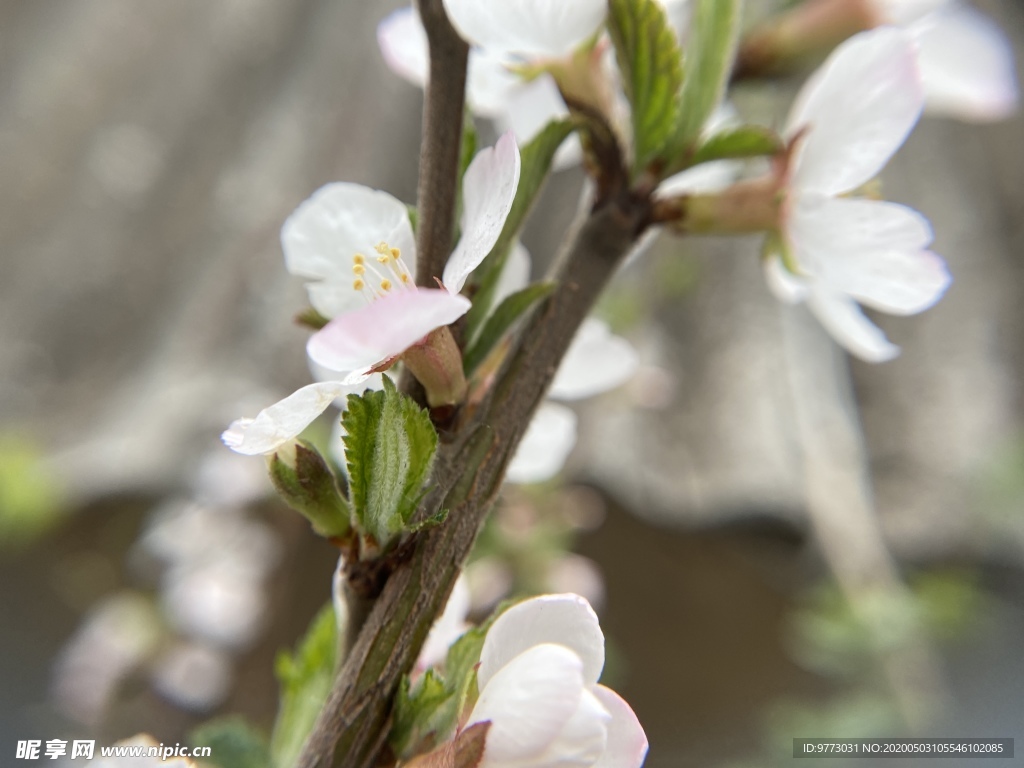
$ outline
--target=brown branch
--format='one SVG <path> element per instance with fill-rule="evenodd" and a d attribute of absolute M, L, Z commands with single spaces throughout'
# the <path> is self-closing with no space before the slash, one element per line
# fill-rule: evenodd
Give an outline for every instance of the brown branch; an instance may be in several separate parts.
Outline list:
<path fill-rule="evenodd" d="M 371 768 L 379 763 L 388 731 L 391 701 L 402 676 L 411 668 L 430 626 L 442 608 L 483 521 L 497 495 L 506 466 L 535 408 L 543 397 L 573 336 L 612 274 L 631 247 L 649 213 L 647 200 L 632 199 L 621 186 L 619 196 L 586 218 L 556 264 L 553 277 L 559 287 L 531 316 L 496 384 L 479 408 L 455 429 L 453 440 L 441 446 L 432 480 L 435 488 L 420 514 L 430 514 L 443 507 L 450 511 L 447 522 L 420 535 L 413 555 L 391 574 L 335 681 L 332 691 L 297 764 L 302 768 Z"/>
<path fill-rule="evenodd" d="M 468 45 L 458 35 L 448 20 L 441 0 L 417 0 L 417 8 L 427 35 L 430 54 L 430 72 L 425 94 L 417 203 L 418 209 L 416 285 L 436 288 L 434 277 L 440 278 L 452 248 L 456 202 L 468 54 Z"/>

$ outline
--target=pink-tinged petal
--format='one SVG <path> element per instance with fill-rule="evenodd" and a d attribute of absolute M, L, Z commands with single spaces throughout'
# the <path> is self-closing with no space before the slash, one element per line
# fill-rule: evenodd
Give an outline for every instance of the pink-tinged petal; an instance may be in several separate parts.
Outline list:
<path fill-rule="evenodd" d="M 467 629 L 467 618 L 470 608 L 471 598 L 468 583 L 464 574 L 460 574 L 455 583 L 441 616 L 434 623 L 425 641 L 416 664 L 417 669 L 424 670 L 444 660 L 450 647 Z"/>
<path fill-rule="evenodd" d="M 279 402 L 263 410 L 253 419 L 244 418 L 237 420 L 220 436 L 225 445 L 238 453 L 252 455 L 269 453 L 296 437 L 314 420 L 328 408 L 336 398 L 351 390 L 341 382 L 330 381 L 314 383 L 303 387 Z"/>
<path fill-rule="evenodd" d="M 576 442 L 577 434 L 577 417 L 571 409 L 546 401 L 540 407 L 531 421 L 506 471 L 507 482 L 523 484 L 543 482 L 556 476 L 564 465 Z"/>
<path fill-rule="evenodd" d="M 307 347 L 308 356 L 318 364 L 332 369 L 364 372 L 387 359 L 397 356 L 435 329 L 453 322 L 467 312 L 471 304 L 466 298 L 435 289 L 397 290 L 364 306 L 358 310 L 338 316 L 310 338 Z M 345 383 L 354 383 L 354 377 L 347 377 Z"/>
<path fill-rule="evenodd" d="M 594 764 L 593 768 L 641 768 L 648 750 L 648 741 L 644 731 L 635 714 L 627 702 L 605 686 L 597 685 L 591 690 L 611 716 L 611 722 L 609 726 L 606 750 L 599 760 Z"/>
<path fill-rule="evenodd" d="M 787 135 L 793 137 L 798 131 L 807 130 L 795 152 L 793 185 L 800 190 L 835 195 L 850 191 L 874 177 L 902 144 L 918 120 L 924 101 L 924 92 L 916 61 L 916 48 L 909 34 L 899 29 L 884 27 L 856 35 L 840 45 L 802 90 L 788 120 Z"/>
<path fill-rule="evenodd" d="M 831 198 L 807 195 L 795 200 L 786 230 L 798 264 L 813 276 L 828 279 L 841 279 L 843 266 L 870 252 L 921 251 L 934 239 L 929 221 L 914 209 L 894 203 L 863 199 Z"/>
<path fill-rule="evenodd" d="M 788 304 L 796 304 L 806 299 L 810 289 L 806 278 L 791 273 L 786 267 L 778 255 L 773 254 L 764 260 L 765 275 L 770 289 L 777 299 Z"/>
<path fill-rule="evenodd" d="M 461 237 L 444 270 L 443 283 L 451 293 L 456 294 L 461 290 L 468 276 L 483 260 L 497 241 L 514 200 L 519 180 L 521 163 L 520 154 L 513 135 L 506 132 L 493 147 L 486 149 L 477 154 L 464 175 L 462 186 L 464 207 L 461 222 Z"/>
<path fill-rule="evenodd" d="M 958 0 L 868 0 L 880 23 L 902 26 L 911 24 L 931 13 L 954 4 Z"/>
<path fill-rule="evenodd" d="M 994 21 L 966 5 L 956 5 L 946 10 L 929 15 L 909 28 L 919 47 L 919 65 L 924 84 L 927 112 L 975 122 L 988 122 L 1006 118 L 1017 108 L 1019 100 L 1011 43 Z"/>
<path fill-rule="evenodd" d="M 381 21 L 377 29 L 377 39 L 383 58 L 388 66 L 393 72 L 409 82 L 422 88 L 428 80 L 429 68 L 429 49 L 426 34 L 418 15 L 413 7 L 406 7 L 393 12 Z"/>
<path fill-rule="evenodd" d="M 847 296 L 817 287 L 808 298 L 808 306 L 832 337 L 850 353 L 868 362 L 884 362 L 892 359 L 899 354 L 899 348 L 888 341 L 884 334 L 863 313 L 855 301 Z"/>
<path fill-rule="evenodd" d="M 571 649 L 582 662 L 583 680 L 588 685 L 596 684 L 604 665 L 604 637 L 596 614 L 586 599 L 574 594 L 557 594 L 530 598 L 508 609 L 496 620 L 489 630 L 482 649 L 478 674 L 479 685 L 483 686 L 513 659 L 532 646 L 545 643 L 559 644 Z"/>
<path fill-rule="evenodd" d="M 538 768 L 572 766 L 591 767 L 606 752 L 611 716 L 594 693 L 584 688 L 576 711 L 565 724 L 557 736 L 541 754 L 530 763 Z"/>
<path fill-rule="evenodd" d="M 333 317 L 363 304 L 361 297 L 352 288 L 352 257 L 356 254 L 372 255 L 374 247 L 382 242 L 400 250 L 406 263 L 415 271 L 415 240 L 405 204 L 385 192 L 350 183 L 333 183 L 319 189 L 293 212 L 282 227 L 281 237 L 287 269 L 294 275 L 324 281 L 311 285 L 310 298 L 315 308 L 327 317 Z"/>
<path fill-rule="evenodd" d="M 506 765 L 530 765 L 550 745 L 577 710 L 584 690 L 582 663 L 578 656 L 565 646 L 553 644 L 541 644 L 529 648 L 510 660 L 481 686 L 480 696 L 467 722 L 467 726 L 477 722 L 490 721 L 491 727 L 487 736 L 484 758 L 479 768 L 495 768 Z"/>
<path fill-rule="evenodd" d="M 595 318 L 588 318 L 579 329 L 562 362 L 549 391 L 549 396 L 557 399 L 572 400 L 590 397 L 613 389 L 627 382 L 635 373 L 639 364 L 639 356 L 634 347 L 626 339 L 612 334 L 607 324 Z"/>
<path fill-rule="evenodd" d="M 467 41 L 483 48 L 532 57 L 559 57 L 569 53 L 597 31 L 606 14 L 606 0 L 486 0 L 444 0 L 444 6 L 452 24 Z"/>
<path fill-rule="evenodd" d="M 500 130 L 511 130 L 520 145 L 527 143 L 552 121 L 568 117 L 568 109 L 551 75 L 544 74 L 527 83 L 523 83 L 516 89 L 507 93 L 503 109 L 493 115 Z M 560 170 L 580 164 L 582 158 L 582 148 L 578 136 L 574 132 L 562 144 L 556 152 L 552 166 L 554 170 Z"/>

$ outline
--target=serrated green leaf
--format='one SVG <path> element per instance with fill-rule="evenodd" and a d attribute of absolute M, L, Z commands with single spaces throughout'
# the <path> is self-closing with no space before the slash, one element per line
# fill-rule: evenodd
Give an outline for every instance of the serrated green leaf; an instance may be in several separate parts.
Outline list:
<path fill-rule="evenodd" d="M 682 91 L 680 119 L 673 142 L 672 150 L 675 157 L 684 154 L 698 139 L 709 117 L 722 99 L 734 61 L 739 30 L 742 0 L 696 0 L 690 44 L 686 53 L 686 76 Z"/>
<path fill-rule="evenodd" d="M 316 616 L 293 654 L 283 650 L 277 657 L 275 667 L 281 690 L 278 714 L 274 725 L 270 746 L 272 765 L 278 768 L 292 768 L 329 693 L 334 676 L 337 654 L 337 628 L 333 607 L 329 602 Z"/>
<path fill-rule="evenodd" d="M 554 283 L 534 283 L 519 291 L 508 296 L 490 316 L 476 340 L 466 351 L 463 358 L 465 375 L 470 377 L 512 325 L 520 317 L 538 301 L 549 295 L 555 287 Z"/>
<path fill-rule="evenodd" d="M 408 676 L 404 676 L 396 697 L 394 711 L 394 723 L 388 739 L 397 755 L 405 757 L 430 749 L 440 740 L 447 738 L 456 723 L 446 715 L 450 707 L 446 707 L 456 694 L 446 683 L 444 678 L 433 669 L 429 669 L 412 685 Z"/>
<path fill-rule="evenodd" d="M 751 125 L 745 125 L 724 130 L 713 135 L 701 144 L 694 155 L 690 165 L 725 159 L 738 159 L 772 155 L 782 150 L 783 142 L 776 132 L 766 127 Z"/>
<path fill-rule="evenodd" d="M 473 296 L 473 304 L 466 317 L 466 338 L 472 340 L 480 331 L 493 303 L 495 291 L 509 254 L 548 176 L 555 153 L 575 127 L 573 121 L 567 119 L 551 122 L 529 142 L 520 148 L 521 162 L 520 178 L 514 201 L 497 242 L 477 271 L 478 288 Z"/>
<path fill-rule="evenodd" d="M 678 122 L 680 93 L 683 83 L 682 54 L 674 32 L 666 17 L 664 9 L 656 0 L 609 0 L 608 29 L 614 44 L 625 91 L 631 107 L 633 132 L 635 170 L 641 171 L 662 154 Z"/>
<path fill-rule="evenodd" d="M 192 731 L 189 736 L 189 740 L 195 747 L 210 747 L 211 756 L 203 759 L 203 763 L 213 765 L 219 768 L 271 768 L 271 758 L 266 736 L 239 716 L 230 716 L 205 723 Z"/>
<path fill-rule="evenodd" d="M 392 381 L 384 377 L 384 390 L 349 396 L 347 409 L 342 421 L 346 434 L 344 438 L 353 514 L 362 531 L 373 536 L 383 548 L 406 529 L 421 498 L 424 484 L 429 476 L 437 446 L 437 435 L 427 412 L 406 396 L 398 392 Z"/>

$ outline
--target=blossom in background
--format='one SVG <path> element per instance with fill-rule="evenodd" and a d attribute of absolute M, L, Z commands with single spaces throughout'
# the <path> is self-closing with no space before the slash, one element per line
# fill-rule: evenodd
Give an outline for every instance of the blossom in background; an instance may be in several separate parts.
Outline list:
<path fill-rule="evenodd" d="M 507 52 L 474 46 L 470 51 L 467 73 L 466 102 L 473 114 L 493 121 L 500 132 L 512 131 L 521 145 L 529 142 L 551 121 L 567 117 L 569 112 L 553 79 L 549 74 L 541 74 L 527 81 L 513 70 L 523 60 Z M 378 43 L 385 61 L 391 70 L 412 84 L 422 87 L 426 85 L 429 69 L 429 55 L 426 35 L 415 8 L 410 7 L 396 10 L 378 25 Z M 561 169 L 578 163 L 583 154 L 576 136 L 570 136 L 555 155 L 554 168 Z"/>
<path fill-rule="evenodd" d="M 636 371 L 639 361 L 638 353 L 626 339 L 612 334 L 606 323 L 594 318 L 589 318 L 583 323 L 560 366 L 548 394 L 551 399 L 569 401 L 584 399 L 614 389 L 629 380 Z M 571 409 L 549 400 L 541 404 L 526 431 L 508 467 L 506 478 L 512 483 L 535 483 L 550 479 L 560 471 L 576 442 L 577 416 Z"/>
<path fill-rule="evenodd" d="M 596 615 L 587 601 L 577 595 L 565 594 L 531 598 L 505 611 L 491 626 L 484 641 L 477 676 L 480 695 L 464 727 L 489 720 L 490 724 L 480 768 L 551 768 L 564 765 L 605 768 L 638 768 L 643 762 L 648 746 L 644 731 L 629 705 L 613 691 L 597 683 L 604 665 L 604 638 Z"/>
<path fill-rule="evenodd" d="M 902 25 L 913 37 L 918 49 L 918 61 L 924 88 L 926 110 L 930 113 L 977 122 L 1002 120 L 1016 109 L 1019 100 L 1011 44 L 997 23 L 959 0 L 868 0 L 879 24 Z"/>
<path fill-rule="evenodd" d="M 294 212 L 282 228 L 282 243 L 289 272 L 315 280 L 307 286 L 313 307 L 332 320 L 308 340 L 307 351 L 314 363 L 344 375 L 340 380 L 317 382 L 304 387 L 250 419 L 235 420 L 221 438 L 234 451 L 250 455 L 272 452 L 297 435 L 335 401 L 366 380 L 374 369 L 387 365 L 437 328 L 448 325 L 468 311 L 471 302 L 459 294 L 467 278 L 489 252 L 499 236 L 515 196 L 520 172 L 520 155 L 513 136 L 505 134 L 494 147 L 478 153 L 464 175 L 462 188 L 464 208 L 460 224 L 461 238 L 444 269 L 441 289 L 417 288 L 413 280 L 417 248 L 405 204 L 386 193 L 355 184 L 341 183 L 324 186 Z"/>
<path fill-rule="evenodd" d="M 928 220 L 908 207 L 888 202 L 844 197 L 873 178 L 903 142 L 919 118 L 924 99 L 913 40 L 907 32 L 889 26 L 858 34 L 838 47 L 800 92 L 787 122 L 787 136 L 795 145 L 789 165 L 781 234 L 783 253 L 770 255 L 765 262 L 770 285 L 780 298 L 791 303 L 804 301 L 832 336 L 852 353 L 868 361 L 878 362 L 893 358 L 899 351 L 863 314 L 858 303 L 892 314 L 914 314 L 934 305 L 951 282 L 943 260 L 926 249 L 933 237 Z"/>

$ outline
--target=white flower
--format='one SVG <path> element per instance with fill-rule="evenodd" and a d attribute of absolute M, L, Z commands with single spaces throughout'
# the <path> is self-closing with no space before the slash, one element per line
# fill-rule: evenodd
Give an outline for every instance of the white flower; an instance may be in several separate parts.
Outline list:
<path fill-rule="evenodd" d="M 477 679 L 481 694 L 465 726 L 490 721 L 481 768 L 554 768 L 560 766 L 607 768 L 637 768 L 643 763 L 648 744 L 643 729 L 628 704 L 611 690 L 597 683 L 604 665 L 604 638 L 596 615 L 587 601 L 574 594 L 540 596 L 523 602 L 507 610 L 492 625 L 483 645 Z"/>
<path fill-rule="evenodd" d="M 838 47 L 800 92 L 788 121 L 787 137 L 797 143 L 788 171 L 790 175 L 782 233 L 790 261 L 785 265 L 775 254 L 766 263 L 770 285 L 781 299 L 790 302 L 804 301 L 835 339 L 852 353 L 873 363 L 893 358 L 899 352 L 862 313 L 857 302 L 891 314 L 914 314 L 932 306 L 941 296 L 951 281 L 942 259 L 925 249 L 933 238 L 928 220 L 908 207 L 887 202 L 843 197 L 874 177 L 903 142 L 918 119 L 924 100 L 912 38 L 904 31 L 883 27 L 854 36 Z"/>
<path fill-rule="evenodd" d="M 638 353 L 626 339 L 612 334 L 605 322 L 589 317 L 583 323 L 560 366 L 548 394 L 549 398 L 572 401 L 587 398 L 613 389 L 623 384 L 633 376 L 639 364 Z M 526 431 L 507 469 L 506 480 L 515 483 L 538 483 L 554 477 L 562 468 L 576 442 L 577 434 L 577 417 L 571 408 L 548 401 L 541 404 Z"/>
<path fill-rule="evenodd" d="M 495 53 L 517 55 L 527 59 L 563 58 L 597 32 L 607 13 L 606 0 L 474 0 L 444 0 L 444 6 L 450 21 L 463 38 L 472 44 Z"/>
<path fill-rule="evenodd" d="M 479 265 L 498 239 L 514 198 L 520 174 L 520 155 L 513 136 L 506 134 L 491 148 L 478 153 L 463 177 L 464 208 L 460 224 L 461 238 L 443 270 L 443 289 L 416 288 L 413 278 L 416 256 L 415 241 L 405 205 L 387 193 L 348 183 L 331 184 L 320 189 L 291 215 L 282 229 L 282 243 L 289 272 L 315 280 L 307 286 L 313 307 L 332 320 L 308 340 L 307 353 L 315 364 L 346 375 L 340 380 L 311 383 L 252 418 L 235 420 L 221 438 L 235 452 L 251 455 L 271 452 L 299 434 L 334 401 L 368 378 L 374 369 L 387 365 L 437 328 L 448 325 L 468 311 L 471 302 L 459 294 L 469 274 Z"/>
<path fill-rule="evenodd" d="M 978 122 L 1003 119 L 1016 109 L 1019 97 L 1014 72 L 1012 48 L 1008 39 L 994 21 L 958 0 L 869 0 L 881 23 L 902 25 L 912 34 L 919 50 L 919 62 L 928 112 Z"/>
<path fill-rule="evenodd" d="M 520 144 L 525 144 L 535 137 L 549 122 L 567 117 L 569 112 L 552 77 L 545 73 L 527 81 L 513 70 L 523 62 L 519 57 L 475 46 L 470 50 L 467 74 L 466 100 L 469 108 L 475 115 L 492 120 L 500 132 L 512 131 Z M 391 12 L 378 26 L 378 43 L 385 61 L 394 72 L 411 83 L 422 88 L 427 84 L 429 69 L 429 53 L 426 35 L 415 9 L 410 7 Z M 583 155 L 577 136 L 569 136 L 554 157 L 554 168 L 559 169 L 578 163 Z"/>

